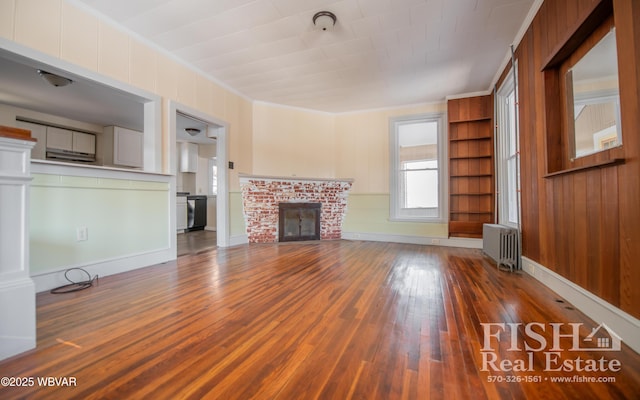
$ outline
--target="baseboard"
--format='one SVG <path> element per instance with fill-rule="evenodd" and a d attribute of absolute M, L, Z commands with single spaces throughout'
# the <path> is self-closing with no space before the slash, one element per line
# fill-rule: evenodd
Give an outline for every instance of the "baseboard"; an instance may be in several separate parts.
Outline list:
<path fill-rule="evenodd" d="M 464 238 L 452 238 L 430 237 L 403 235 L 399 235 L 372 233 L 348 232 L 343 231 L 341 239 L 348 240 L 356 240 L 399 243 L 429 245 L 433 245 L 451 247 L 469 248 L 482 249 L 482 239 Z M 230 241 L 229 246 L 241 245 L 249 243 L 248 236 L 245 234 L 230 237 Z"/>
<path fill-rule="evenodd" d="M 585 314 L 599 324 L 603 323 L 617 333 L 628 346 L 636 352 L 640 354 L 640 320 L 634 317 L 593 294 L 562 276 L 536 262 L 523 256 L 522 261 L 523 270 L 568 301 L 576 308 Z"/>
<path fill-rule="evenodd" d="M 0 361 L 36 347 L 36 315 L 35 292 L 34 283 L 29 277 L 8 281 L 0 282 Z"/>
<path fill-rule="evenodd" d="M 357 240 L 399 243 L 442 246 L 451 247 L 469 248 L 482 249 L 482 239 L 464 238 L 452 238 L 430 237 L 406 235 L 372 233 L 350 232 L 346 232 L 342 231 L 342 239 L 349 240 Z"/>
<path fill-rule="evenodd" d="M 87 271 L 92 277 L 96 275 L 100 277 L 112 275 L 137 269 L 173 260 L 177 257 L 173 254 L 169 248 L 154 251 L 136 254 L 112 259 L 102 260 L 98 260 L 87 264 L 66 266 L 53 271 L 49 271 L 32 275 L 31 277 L 35 285 L 36 292 L 43 292 L 69 283 L 64 276 L 64 272 L 68 269 L 73 268 L 81 268 Z"/>
<path fill-rule="evenodd" d="M 229 246 L 234 246 L 238 245 L 247 244 L 249 243 L 248 236 L 247 234 L 241 234 L 243 235 L 239 235 L 231 236 L 229 239 Z"/>

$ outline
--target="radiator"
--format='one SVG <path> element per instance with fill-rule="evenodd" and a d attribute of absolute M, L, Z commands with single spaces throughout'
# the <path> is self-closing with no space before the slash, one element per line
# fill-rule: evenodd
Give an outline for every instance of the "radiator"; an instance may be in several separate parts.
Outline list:
<path fill-rule="evenodd" d="M 503 225 L 491 224 L 483 224 L 483 251 L 496 262 L 499 269 L 507 269 L 511 271 L 515 269 L 520 269 L 519 261 L 518 236 L 517 230 Z"/>

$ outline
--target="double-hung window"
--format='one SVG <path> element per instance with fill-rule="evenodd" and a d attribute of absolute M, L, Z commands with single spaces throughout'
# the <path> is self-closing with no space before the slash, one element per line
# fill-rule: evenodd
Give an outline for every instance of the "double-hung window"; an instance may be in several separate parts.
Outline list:
<path fill-rule="evenodd" d="M 440 113 L 433 113 L 406 117 L 394 118 L 390 120 L 390 207 L 391 220 L 423 221 L 444 222 L 446 213 L 445 185 L 446 179 L 446 172 L 444 166 L 446 158 L 444 149 L 445 141 L 443 137 L 444 123 L 444 115 Z"/>
<path fill-rule="evenodd" d="M 513 69 L 507 76 L 497 93 L 498 146 L 499 155 L 498 160 L 498 181 L 500 197 L 498 202 L 499 210 L 499 223 L 517 228 L 519 221 L 519 184 L 520 180 L 519 173 L 519 158 L 517 146 L 517 126 L 518 122 L 517 113 L 516 84 L 513 74 Z"/>

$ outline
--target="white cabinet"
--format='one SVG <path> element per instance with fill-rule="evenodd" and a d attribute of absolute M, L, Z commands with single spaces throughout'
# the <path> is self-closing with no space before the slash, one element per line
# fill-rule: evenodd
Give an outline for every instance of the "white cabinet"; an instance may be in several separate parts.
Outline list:
<path fill-rule="evenodd" d="M 76 152 L 90 154 L 95 154 L 96 144 L 96 139 L 95 135 L 79 132 L 73 131 L 73 151 Z"/>
<path fill-rule="evenodd" d="M 110 126 L 105 128 L 104 133 L 104 156 L 105 164 L 137 168 L 143 168 L 143 156 L 144 136 L 142 132 L 115 126 Z"/>
<path fill-rule="evenodd" d="M 46 149 L 47 127 L 44 125 L 21 121 L 16 121 L 16 127 L 29 130 L 31 133 L 32 138 L 36 139 L 37 141 L 31 152 L 31 159 L 45 159 L 46 155 Z"/>
<path fill-rule="evenodd" d="M 60 150 L 73 151 L 73 133 L 72 131 L 55 127 L 47 127 L 47 135 L 46 148 Z"/>
<path fill-rule="evenodd" d="M 181 143 L 180 172 L 188 172 L 193 173 L 197 172 L 198 168 L 198 146 L 196 143 L 182 142 Z"/>
<path fill-rule="evenodd" d="M 46 128 L 46 148 L 51 149 L 71 151 L 80 153 L 91 154 L 95 154 L 95 135 L 87 133 L 79 132 L 50 126 Z"/>

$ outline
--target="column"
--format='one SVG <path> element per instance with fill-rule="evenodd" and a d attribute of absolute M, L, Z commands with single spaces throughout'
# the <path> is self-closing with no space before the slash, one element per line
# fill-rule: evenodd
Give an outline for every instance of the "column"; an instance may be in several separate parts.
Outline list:
<path fill-rule="evenodd" d="M 0 360 L 10 357 L 36 347 L 36 320 L 35 287 L 29 272 L 29 248 L 28 225 L 31 150 L 35 143 L 31 138 L 30 131 L 0 126 Z"/>

